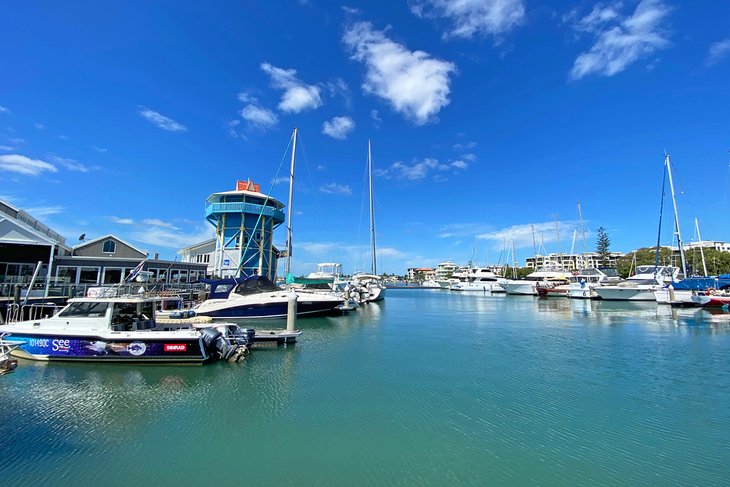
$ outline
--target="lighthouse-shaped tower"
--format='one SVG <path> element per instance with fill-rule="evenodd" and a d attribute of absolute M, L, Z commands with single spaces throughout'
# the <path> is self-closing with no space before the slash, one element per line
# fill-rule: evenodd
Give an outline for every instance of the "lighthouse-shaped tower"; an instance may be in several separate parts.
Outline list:
<path fill-rule="evenodd" d="M 247 181 L 237 181 L 235 191 L 214 193 L 206 199 L 205 217 L 216 229 L 216 244 L 214 256 L 215 274 L 221 277 L 228 277 L 261 275 L 275 281 L 278 253 L 273 244 L 273 233 L 275 228 L 285 221 L 282 203 L 260 192 L 260 185 Z"/>

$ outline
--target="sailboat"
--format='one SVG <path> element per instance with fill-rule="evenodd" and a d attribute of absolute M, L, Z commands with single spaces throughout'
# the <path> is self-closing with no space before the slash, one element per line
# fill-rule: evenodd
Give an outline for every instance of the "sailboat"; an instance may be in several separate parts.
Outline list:
<path fill-rule="evenodd" d="M 285 318 L 287 314 L 290 290 L 282 290 L 264 276 L 253 275 L 247 278 L 240 278 L 208 282 L 211 286 L 210 297 L 195 308 L 196 314 L 222 320 L 257 318 Z M 297 292 L 297 317 L 333 314 L 342 314 L 340 307 L 344 302 L 343 296 L 303 292 Z M 286 265 L 285 272 L 288 284 L 294 280 L 290 273 L 292 249 L 292 228 L 294 173 L 297 133 L 296 127 L 292 136 L 293 140 L 291 162 L 289 195 L 287 217 Z M 227 290 L 221 293 L 215 293 L 214 285 L 224 285 Z"/>
<path fill-rule="evenodd" d="M 596 293 L 601 299 L 608 300 L 635 301 L 657 301 L 653 292 L 677 281 L 680 268 L 672 266 L 659 266 L 659 254 L 662 217 L 664 201 L 664 181 L 663 179 L 662 192 L 662 198 L 660 207 L 659 230 L 657 240 L 655 265 L 640 265 L 636 267 L 636 274 L 620 284 L 608 286 L 600 286 L 594 289 Z M 686 275 L 686 264 L 681 236 L 669 154 L 665 154 L 664 163 L 665 171 L 664 176 L 668 177 L 674 209 L 675 231 L 677 237 L 680 254 L 683 275 Z"/>
<path fill-rule="evenodd" d="M 377 273 L 376 241 L 374 213 L 373 184 L 372 155 L 371 157 L 371 141 L 368 139 L 368 165 L 369 187 L 370 224 L 371 246 L 371 274 L 359 273 L 354 275 L 350 283 L 350 295 L 356 299 L 361 303 L 380 301 L 384 299 L 386 290 L 384 280 Z"/>

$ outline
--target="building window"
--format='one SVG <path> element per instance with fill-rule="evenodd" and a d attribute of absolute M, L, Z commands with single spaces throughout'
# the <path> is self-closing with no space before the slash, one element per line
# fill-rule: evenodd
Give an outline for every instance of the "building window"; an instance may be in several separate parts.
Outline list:
<path fill-rule="evenodd" d="M 115 253 L 116 248 L 116 244 L 115 241 L 111 240 L 107 240 L 103 242 L 103 247 L 102 252 L 105 253 Z"/>

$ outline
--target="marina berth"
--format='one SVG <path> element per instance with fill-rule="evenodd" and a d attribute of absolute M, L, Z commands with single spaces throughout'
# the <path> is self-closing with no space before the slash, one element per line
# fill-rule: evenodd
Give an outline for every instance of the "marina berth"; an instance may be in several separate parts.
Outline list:
<path fill-rule="evenodd" d="M 247 354 L 255 333 L 253 329 L 245 329 L 231 323 L 212 324 L 206 323 L 202 324 L 184 320 L 156 320 L 156 302 L 152 298 L 132 296 L 128 297 L 103 297 L 70 299 L 66 306 L 53 316 L 25 321 L 12 322 L 0 327 L 0 334 L 4 334 L 4 340 L 17 346 L 11 351 L 14 356 L 33 360 L 50 361 L 178 363 L 200 364 L 220 360 L 239 359 Z"/>

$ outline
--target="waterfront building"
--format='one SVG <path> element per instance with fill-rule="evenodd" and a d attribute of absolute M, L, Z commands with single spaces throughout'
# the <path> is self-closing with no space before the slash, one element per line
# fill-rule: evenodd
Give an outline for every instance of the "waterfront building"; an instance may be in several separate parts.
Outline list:
<path fill-rule="evenodd" d="M 159 259 L 158 253 L 151 260 L 147 252 L 111 234 L 87 241 L 82 234 L 77 245 L 69 246 L 64 237 L 28 213 L 0 200 L 0 296 L 12 295 L 12 288 L 15 284 L 28 285 L 40 261 L 41 264 L 35 282 L 34 289 L 44 295 L 67 294 L 69 288 L 74 288 L 81 294 L 86 287 L 121 283 L 138 264 L 144 260 L 143 270 L 151 272 L 150 280 L 167 284 L 184 284 L 194 282 L 206 274 L 206 265 L 164 260 Z"/>
<path fill-rule="evenodd" d="M 409 268 L 407 271 L 407 278 L 409 281 L 434 279 L 435 275 L 435 270 L 432 268 Z"/>
<path fill-rule="evenodd" d="M 214 248 L 212 254 L 208 253 L 210 242 L 204 242 L 182 250 L 186 260 L 196 260 L 200 254 L 210 254 L 208 265 L 212 275 L 221 277 L 262 275 L 275 282 L 278 258 L 282 255 L 273 245 L 273 237 L 274 229 L 284 222 L 283 204 L 277 200 L 261 193 L 259 185 L 249 181 L 237 181 L 235 190 L 215 193 L 206 198 L 205 217 L 215 228 Z"/>
<path fill-rule="evenodd" d="M 458 267 L 456 264 L 450 261 L 446 261 L 438 264 L 435 272 L 435 276 L 436 280 L 446 280 L 450 278 L 457 269 Z"/>
<path fill-rule="evenodd" d="M 545 255 L 538 255 L 526 258 L 525 265 L 527 268 L 536 269 L 543 267 L 556 267 L 561 268 L 567 271 L 590 268 L 607 267 L 616 267 L 619 258 L 626 255 L 620 252 L 610 252 L 608 259 L 603 259 L 597 252 L 589 252 L 585 254 L 566 254 L 552 253 Z"/>

